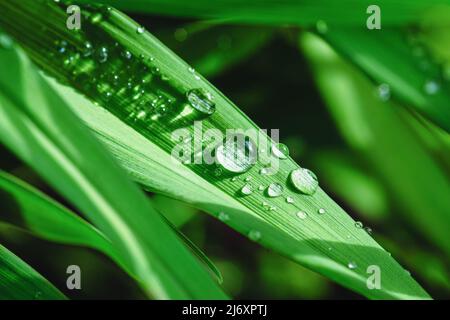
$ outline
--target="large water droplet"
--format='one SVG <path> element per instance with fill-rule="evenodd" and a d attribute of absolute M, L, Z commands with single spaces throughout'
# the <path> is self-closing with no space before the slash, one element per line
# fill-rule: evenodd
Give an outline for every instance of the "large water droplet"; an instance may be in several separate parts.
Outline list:
<path fill-rule="evenodd" d="M 251 240 L 253 241 L 257 241 L 261 239 L 261 233 L 259 231 L 255 230 L 251 230 L 248 235 Z"/>
<path fill-rule="evenodd" d="M 287 159 L 287 158 L 289 155 L 289 150 L 287 146 L 281 143 L 277 144 L 279 145 L 272 145 L 271 151 L 272 149 L 272 154 L 276 157 L 280 159 Z"/>
<path fill-rule="evenodd" d="M 318 186 L 318 180 L 315 174 L 311 171 L 307 169 L 303 168 L 299 168 L 292 171 L 290 175 L 290 180 L 294 187 L 299 191 L 305 194 L 310 195 L 314 194 Z"/>
<path fill-rule="evenodd" d="M 348 262 L 347 266 L 349 269 L 353 270 L 357 268 L 357 264 L 353 261 L 349 261 L 351 262 Z"/>
<path fill-rule="evenodd" d="M 266 192 L 269 197 L 277 197 L 282 195 L 283 191 L 283 187 L 281 184 L 277 183 L 272 183 L 267 187 L 267 191 Z"/>
<path fill-rule="evenodd" d="M 215 104 L 213 101 L 213 96 L 207 91 L 203 89 L 193 89 L 187 92 L 187 98 L 191 106 L 202 113 L 208 115 L 212 115 L 215 111 Z"/>
<path fill-rule="evenodd" d="M 240 134 L 236 134 L 235 136 L 226 138 L 226 140 L 217 148 L 216 153 L 216 161 L 226 170 L 233 173 L 242 173 L 247 171 L 255 164 L 256 160 L 257 152 L 255 143 L 248 137 Z"/>
<path fill-rule="evenodd" d="M 246 184 L 240 189 L 242 190 L 240 190 L 243 195 L 248 195 L 252 194 L 253 191 L 252 188 L 250 184 Z"/>

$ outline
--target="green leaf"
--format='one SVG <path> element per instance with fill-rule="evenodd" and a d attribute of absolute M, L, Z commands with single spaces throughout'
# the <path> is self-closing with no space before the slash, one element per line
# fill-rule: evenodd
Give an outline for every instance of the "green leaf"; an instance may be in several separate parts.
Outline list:
<path fill-rule="evenodd" d="M 383 101 L 376 96 L 375 89 L 370 81 L 353 67 L 343 61 L 325 42 L 311 34 L 306 34 L 301 39 L 301 45 L 313 67 L 317 83 L 342 135 L 349 145 L 364 157 L 380 178 L 389 193 L 403 209 L 398 213 L 403 213 L 409 222 L 416 225 L 434 244 L 449 254 L 450 250 L 450 242 L 448 236 L 448 227 L 450 223 L 450 197 L 450 186 L 445 172 L 435 160 L 415 138 L 408 127 L 402 120 L 397 110 L 398 106 L 388 101 Z"/>
<path fill-rule="evenodd" d="M 0 300 L 22 300 L 45 299 L 66 299 L 66 297 L 56 288 L 37 272 L 22 260 L 0 244 Z"/>
<path fill-rule="evenodd" d="M 227 22 L 238 23 L 248 23 L 282 25 L 288 24 L 299 25 L 314 25 L 319 20 L 324 20 L 328 23 L 346 25 L 366 25 L 366 20 L 369 16 L 366 12 L 368 6 L 374 4 L 371 0 L 347 0 L 343 1 L 325 0 L 291 0 L 277 1 L 257 0 L 217 0 L 213 1 L 207 0 L 194 0 L 187 2 L 183 0 L 97 0 L 96 2 L 112 5 L 119 9 L 133 11 L 184 17 L 192 17 L 206 19 L 221 19 Z M 434 7 L 450 4 L 449 0 L 430 0 L 426 1 L 418 0 L 402 1 L 378 0 L 376 4 L 381 8 L 383 25 L 395 25 L 407 23 L 418 20 Z M 91 3 L 91 0 L 79 0 L 78 3 Z"/>
<path fill-rule="evenodd" d="M 59 191 L 76 206 L 109 238 L 145 291 L 157 298 L 226 298 L 207 272 L 196 260 L 157 213 L 150 205 L 148 200 L 126 177 L 86 129 L 66 107 L 63 100 L 53 91 L 24 56 L 10 48 L 0 50 L 0 66 L 5 76 L 0 77 L 0 139 L 14 152 L 44 177 L 55 189 Z"/>
<path fill-rule="evenodd" d="M 65 28 L 65 11 L 53 4 L 43 7 L 35 2 L 26 1 L 19 4 L 22 10 L 20 16 L 8 5 L 0 5 L 8 13 L 0 17 L 0 22 L 15 36 L 39 65 L 50 74 L 69 84 L 106 109 L 96 107 L 69 90 L 54 84 L 78 115 L 97 133 L 123 166 L 139 182 L 152 190 L 190 203 L 220 218 L 241 233 L 323 275 L 370 298 L 429 298 L 425 291 L 404 271 L 402 267 L 363 230 L 355 227 L 355 222 L 319 188 L 313 195 L 303 195 L 296 192 L 287 182 L 289 173 L 299 166 L 290 158 L 281 161 L 279 170 L 273 175 L 262 175 L 258 173 L 265 163 L 269 163 L 273 158 L 271 154 L 262 152 L 258 163 L 235 181 L 226 176 L 217 175 L 206 165 L 185 165 L 174 160 L 170 153 L 177 144 L 172 138 L 172 131 L 182 126 L 194 134 L 194 140 L 201 137 L 194 131 L 193 118 L 181 116 L 186 105 L 186 91 L 201 88 L 215 97 L 215 113 L 201 122 L 205 129 L 217 129 L 224 133 L 226 129 L 236 128 L 244 130 L 258 128 L 245 115 L 215 88 L 202 78 L 198 78 L 189 71 L 189 67 L 149 33 L 143 33 L 137 25 L 122 14 L 114 10 L 82 8 L 90 22 L 94 19 L 94 24 L 85 24 L 85 31 L 75 34 Z M 171 97 L 171 121 L 162 120 L 154 121 L 140 119 L 133 108 L 138 107 L 129 92 L 119 90 L 105 97 L 102 87 L 94 86 L 95 77 L 103 73 L 116 72 L 122 76 L 137 76 L 139 81 L 149 73 L 138 73 L 145 68 L 158 71 L 145 87 L 144 98 L 157 93 Z M 82 58 L 75 66 L 67 66 L 50 44 L 63 39 L 70 42 L 70 54 L 75 53 L 86 40 L 96 44 L 96 49 L 106 46 L 112 51 L 107 69 L 89 57 L 85 65 Z M 379 290 L 369 290 L 366 285 L 368 265 L 378 265 L 383 271 L 383 287 Z M 263 191 L 256 191 L 259 185 L 266 187 L 273 182 L 282 184 L 284 188 L 284 197 L 268 198 Z M 255 190 L 251 196 L 243 197 L 238 194 L 248 176 Z M 79 73 L 82 65 L 89 67 L 83 84 L 72 77 L 74 71 Z M 140 59 L 124 64 L 124 58 L 114 50 L 127 51 Z M 43 25 L 51 24 L 57 37 L 49 33 L 35 33 Z M 296 214 L 300 210 L 307 212 L 307 219 L 299 219 Z M 95 19 L 100 11 L 106 15 L 100 22 Z M 292 196 L 294 204 L 287 203 L 285 196 Z M 349 263 L 356 263 L 357 269 L 348 268 Z M 319 208 L 325 208 L 326 214 L 318 214 Z M 40 14 L 45 9 L 46 15 Z"/>
<path fill-rule="evenodd" d="M 202 22 L 200 23 L 193 23 L 177 29 L 173 32 L 158 32 L 157 34 L 164 43 L 187 62 L 194 67 L 196 71 L 204 76 L 211 77 L 215 76 L 224 71 L 243 61 L 262 48 L 272 37 L 274 30 L 270 28 L 258 27 L 227 26 Z"/>
<path fill-rule="evenodd" d="M 77 215 L 24 182 L 0 170 L 0 198 L 3 206 L 10 209 L 0 215 L 0 220 L 26 230 L 46 240 L 66 244 L 90 247 L 100 251 L 111 258 L 121 266 L 126 269 L 128 264 L 121 258 L 111 242 L 97 229 Z"/>
<path fill-rule="evenodd" d="M 442 79 L 441 66 L 431 61 L 429 57 L 416 57 L 413 53 L 422 48 L 407 43 L 405 30 L 389 29 L 384 28 L 380 31 L 371 32 L 362 28 L 335 28 L 324 34 L 324 38 L 339 52 L 360 68 L 379 84 L 387 84 L 390 88 L 390 95 L 405 105 L 414 109 L 450 133 L 450 109 L 448 105 L 450 98 L 450 82 Z M 348 41 L 350 36 L 353 41 Z"/>

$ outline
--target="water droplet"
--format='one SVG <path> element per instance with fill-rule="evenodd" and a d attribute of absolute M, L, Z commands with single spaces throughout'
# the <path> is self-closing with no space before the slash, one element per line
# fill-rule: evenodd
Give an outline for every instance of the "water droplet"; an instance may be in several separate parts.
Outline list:
<path fill-rule="evenodd" d="M 139 26 L 136 30 L 137 33 L 139 34 L 143 34 L 145 32 L 145 28 L 143 26 Z"/>
<path fill-rule="evenodd" d="M 68 42 L 64 41 L 65 40 L 57 42 L 57 44 L 56 48 L 58 53 L 63 54 L 67 51 Z"/>
<path fill-rule="evenodd" d="M 243 180 L 247 182 L 251 181 L 252 178 L 249 176 L 250 177 L 247 177 Z"/>
<path fill-rule="evenodd" d="M 356 269 L 357 268 L 357 264 L 353 261 L 350 261 L 347 265 L 348 268 L 352 270 Z"/>
<path fill-rule="evenodd" d="M 311 171 L 303 168 L 299 168 L 292 171 L 290 175 L 290 180 L 294 187 L 299 191 L 305 194 L 310 195 L 314 194 L 318 186 L 318 180 L 315 174 Z"/>
<path fill-rule="evenodd" d="M 267 191 L 266 192 L 269 197 L 277 197 L 281 195 L 282 195 L 283 189 L 284 189 L 282 185 L 278 183 L 272 183 L 267 187 Z"/>
<path fill-rule="evenodd" d="M 378 97 L 383 101 L 388 101 L 390 98 L 391 94 L 390 90 L 390 86 L 387 84 L 380 84 L 377 89 L 378 93 Z"/>
<path fill-rule="evenodd" d="M 97 54 L 97 58 L 98 62 L 103 63 L 105 63 L 108 59 L 108 48 L 106 47 L 102 47 L 98 50 Z"/>
<path fill-rule="evenodd" d="M 356 221 L 355 223 L 355 227 L 359 229 L 362 229 L 363 227 L 363 223 L 359 221 Z"/>
<path fill-rule="evenodd" d="M 316 23 L 316 29 L 318 33 L 323 34 L 327 33 L 328 29 L 328 26 L 326 22 L 322 20 L 318 20 Z"/>
<path fill-rule="evenodd" d="M 37 291 L 34 296 L 35 301 L 36 300 L 41 299 L 42 295 L 42 292 L 41 291 Z"/>
<path fill-rule="evenodd" d="M 430 80 L 426 82 L 424 86 L 424 89 L 427 94 L 432 95 L 436 94 L 439 90 L 440 89 L 440 85 L 435 81 L 434 80 Z"/>
<path fill-rule="evenodd" d="M 216 151 L 216 161 L 226 170 L 230 172 L 237 173 L 242 173 L 248 171 L 255 163 L 257 154 L 256 150 L 256 146 L 250 138 L 240 134 L 236 134 L 234 137 L 230 137 L 226 138 L 225 142 L 218 147 Z"/>
<path fill-rule="evenodd" d="M 91 43 L 87 41 L 83 44 L 83 46 L 81 50 L 82 55 L 85 57 L 91 56 L 93 53 L 93 47 Z"/>
<path fill-rule="evenodd" d="M 263 191 L 265 189 L 263 185 L 260 185 L 258 188 L 258 190 Z"/>
<path fill-rule="evenodd" d="M 246 184 L 240 189 L 242 190 L 240 190 L 243 195 L 248 195 L 252 194 L 253 191 L 251 185 L 247 184 Z"/>
<path fill-rule="evenodd" d="M 289 150 L 287 146 L 281 143 L 277 144 L 279 145 L 272 145 L 271 151 L 272 149 L 272 154 L 276 157 L 280 159 L 287 159 L 287 158 L 289 155 Z"/>
<path fill-rule="evenodd" d="M 212 115 L 215 111 L 215 104 L 213 101 L 213 96 L 207 91 L 203 89 L 193 89 L 187 92 L 187 98 L 191 106 L 202 113 L 208 115 Z"/>
<path fill-rule="evenodd" d="M 12 48 L 13 44 L 13 42 L 11 38 L 5 34 L 0 34 L 0 47 L 5 49 L 9 49 Z"/>
<path fill-rule="evenodd" d="M 261 168 L 259 171 L 260 174 L 263 175 L 267 175 L 269 173 L 269 169 L 267 168 Z"/>
<path fill-rule="evenodd" d="M 98 13 L 95 13 L 91 15 L 90 20 L 92 24 L 96 24 L 102 21 L 103 17 L 101 13 L 97 12 Z"/>
<path fill-rule="evenodd" d="M 121 55 L 126 59 L 129 60 L 132 58 L 132 53 L 130 51 L 126 50 L 124 50 Z"/>
<path fill-rule="evenodd" d="M 233 182 L 237 181 L 237 177 L 234 177 L 230 180 Z"/>
<path fill-rule="evenodd" d="M 326 212 L 327 211 L 323 208 L 319 208 L 318 211 L 319 214 L 325 214 Z"/>
<path fill-rule="evenodd" d="M 259 231 L 255 230 L 251 230 L 248 235 L 251 240 L 253 241 L 257 241 L 261 239 L 261 233 Z"/>
<path fill-rule="evenodd" d="M 370 235 L 372 235 L 373 231 L 372 228 L 368 227 L 365 227 L 364 230 Z"/>
<path fill-rule="evenodd" d="M 303 220 L 307 218 L 308 214 L 307 216 L 307 213 L 304 211 L 301 210 L 297 212 L 296 215 L 298 218 Z"/>
<path fill-rule="evenodd" d="M 292 197 L 288 196 L 286 198 L 286 202 L 291 204 L 294 203 L 294 199 Z"/>
<path fill-rule="evenodd" d="M 218 217 L 219 220 L 223 222 L 225 222 L 229 220 L 230 220 L 230 218 L 228 214 L 224 212 L 219 212 Z"/>
<path fill-rule="evenodd" d="M 221 168 L 217 168 L 214 170 L 214 174 L 216 177 L 220 177 L 222 175 L 223 171 Z"/>

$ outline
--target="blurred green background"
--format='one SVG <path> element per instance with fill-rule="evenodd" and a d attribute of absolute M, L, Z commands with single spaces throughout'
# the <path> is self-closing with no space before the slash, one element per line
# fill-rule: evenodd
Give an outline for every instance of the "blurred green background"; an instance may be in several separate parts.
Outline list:
<path fill-rule="evenodd" d="M 450 298 L 450 266 L 448 257 L 442 249 L 429 239 L 429 230 L 422 230 L 419 222 L 410 215 L 408 204 L 421 206 L 421 202 L 413 197 L 438 192 L 450 196 L 445 190 L 433 190 L 433 184 L 414 184 L 416 168 L 433 176 L 436 172 L 448 187 L 450 168 L 450 139 L 448 134 L 407 108 L 403 109 L 396 105 L 381 115 L 376 108 L 383 102 L 378 95 L 380 88 L 372 81 L 368 87 L 361 86 L 359 93 L 365 100 L 355 98 L 354 104 L 366 107 L 369 113 L 354 115 L 355 119 L 348 119 L 345 108 L 332 105 L 317 85 L 312 65 L 299 46 L 297 27 L 274 28 L 259 26 L 231 26 L 200 23 L 193 20 L 168 18 L 148 15 L 131 15 L 182 58 L 193 66 L 245 112 L 261 128 L 280 128 L 280 140 L 289 146 L 293 159 L 317 173 L 322 186 L 355 220 L 359 220 L 372 230 L 373 237 L 393 255 L 434 298 Z M 155 201 L 159 210 L 211 258 L 223 274 L 225 291 L 233 297 L 249 299 L 362 299 L 360 296 L 257 245 L 209 216 L 179 202 L 157 195 L 149 194 Z M 53 244 L 0 224 L 0 242 L 31 265 L 72 299 L 145 299 L 144 295 L 135 283 L 108 258 L 90 249 Z M 5 149 L 0 146 L 0 162 L 1 168 L 29 182 L 75 211 L 68 203 L 52 190 L 30 169 Z M 449 58 L 448 31 L 442 34 L 435 32 L 426 34 L 429 55 Z M 65 290 L 66 265 L 78 264 L 82 271 L 82 291 Z M 2 214 L 14 212 L 14 204 L 0 192 L 0 208 Z M 362 73 L 352 69 L 356 76 L 368 81 Z M 366 133 L 374 138 L 368 142 L 363 139 Z M 417 214 L 427 216 L 426 210 L 420 209 Z M 402 166 L 410 166 L 411 170 L 398 170 Z M 397 149 L 387 142 L 392 138 Z M 433 46 L 436 42 L 440 44 L 436 50 Z M 391 170 L 397 170 L 398 175 L 393 175 Z M 418 35 L 415 41 L 422 41 Z"/>

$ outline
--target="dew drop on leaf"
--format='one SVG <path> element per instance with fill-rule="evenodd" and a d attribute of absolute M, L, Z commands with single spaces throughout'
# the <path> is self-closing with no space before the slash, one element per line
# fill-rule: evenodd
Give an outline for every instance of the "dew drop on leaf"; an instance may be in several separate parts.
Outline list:
<path fill-rule="evenodd" d="M 249 195 L 252 194 L 253 191 L 251 185 L 249 184 L 245 184 L 241 189 L 241 191 L 240 189 L 241 194 L 245 195 Z"/>
<path fill-rule="evenodd" d="M 251 230 L 248 234 L 249 238 L 253 241 L 257 241 L 261 239 L 261 233 L 259 231 L 255 230 Z"/>
<path fill-rule="evenodd" d="M 187 98 L 191 106 L 203 114 L 208 115 L 212 115 L 215 111 L 215 104 L 213 101 L 213 96 L 207 91 L 203 89 L 192 89 L 187 92 Z"/>
<path fill-rule="evenodd" d="M 318 211 L 319 215 L 320 213 L 321 215 L 326 213 L 326 210 L 323 208 L 319 208 Z"/>
<path fill-rule="evenodd" d="M 219 220 L 223 222 L 228 221 L 230 218 L 228 214 L 224 212 L 219 212 L 218 217 Z"/>
<path fill-rule="evenodd" d="M 351 262 L 348 262 L 347 266 L 349 269 L 353 270 L 357 268 L 357 264 L 353 261 L 349 261 Z"/>
<path fill-rule="evenodd" d="M 281 143 L 280 143 L 276 145 L 272 145 L 271 151 L 274 156 L 280 159 L 287 159 L 287 158 L 289 155 L 289 150 L 287 146 Z"/>
<path fill-rule="evenodd" d="M 216 159 L 217 163 L 221 165 L 226 171 L 234 173 L 242 173 L 247 171 L 255 164 L 256 160 L 257 152 L 255 143 L 248 137 L 243 135 L 237 134 L 235 136 L 226 138 L 226 140 L 217 148 L 216 153 Z"/>
<path fill-rule="evenodd" d="M 380 84 L 377 89 L 379 99 L 383 101 L 388 101 L 390 98 L 391 94 L 390 90 L 390 86 L 387 84 Z"/>
<path fill-rule="evenodd" d="M 425 92 L 430 95 L 434 95 L 435 94 L 439 91 L 440 87 L 440 86 L 436 81 L 432 80 L 429 80 L 425 83 L 424 88 Z"/>
<path fill-rule="evenodd" d="M 145 32 L 145 28 L 141 26 L 139 26 L 136 30 L 137 33 L 139 34 L 143 34 Z"/>
<path fill-rule="evenodd" d="M 292 197 L 288 196 L 286 198 L 286 202 L 291 204 L 294 203 L 294 199 Z"/>
<path fill-rule="evenodd" d="M 299 168 L 293 170 L 290 175 L 290 180 L 294 187 L 299 191 L 305 194 L 310 195 L 314 194 L 318 186 L 318 180 L 315 174 L 311 171 L 307 169 L 303 168 Z"/>
<path fill-rule="evenodd" d="M 359 229 L 362 229 L 363 227 L 363 223 L 359 221 L 356 221 L 355 223 L 355 227 Z"/>
<path fill-rule="evenodd" d="M 267 192 L 266 190 L 267 196 L 274 198 L 282 195 L 284 189 L 282 185 L 278 183 L 271 183 L 267 188 Z"/>
<path fill-rule="evenodd" d="M 307 216 L 307 213 L 304 211 L 301 210 L 297 212 L 296 215 L 298 218 L 303 220 L 307 218 L 308 214 Z"/>

